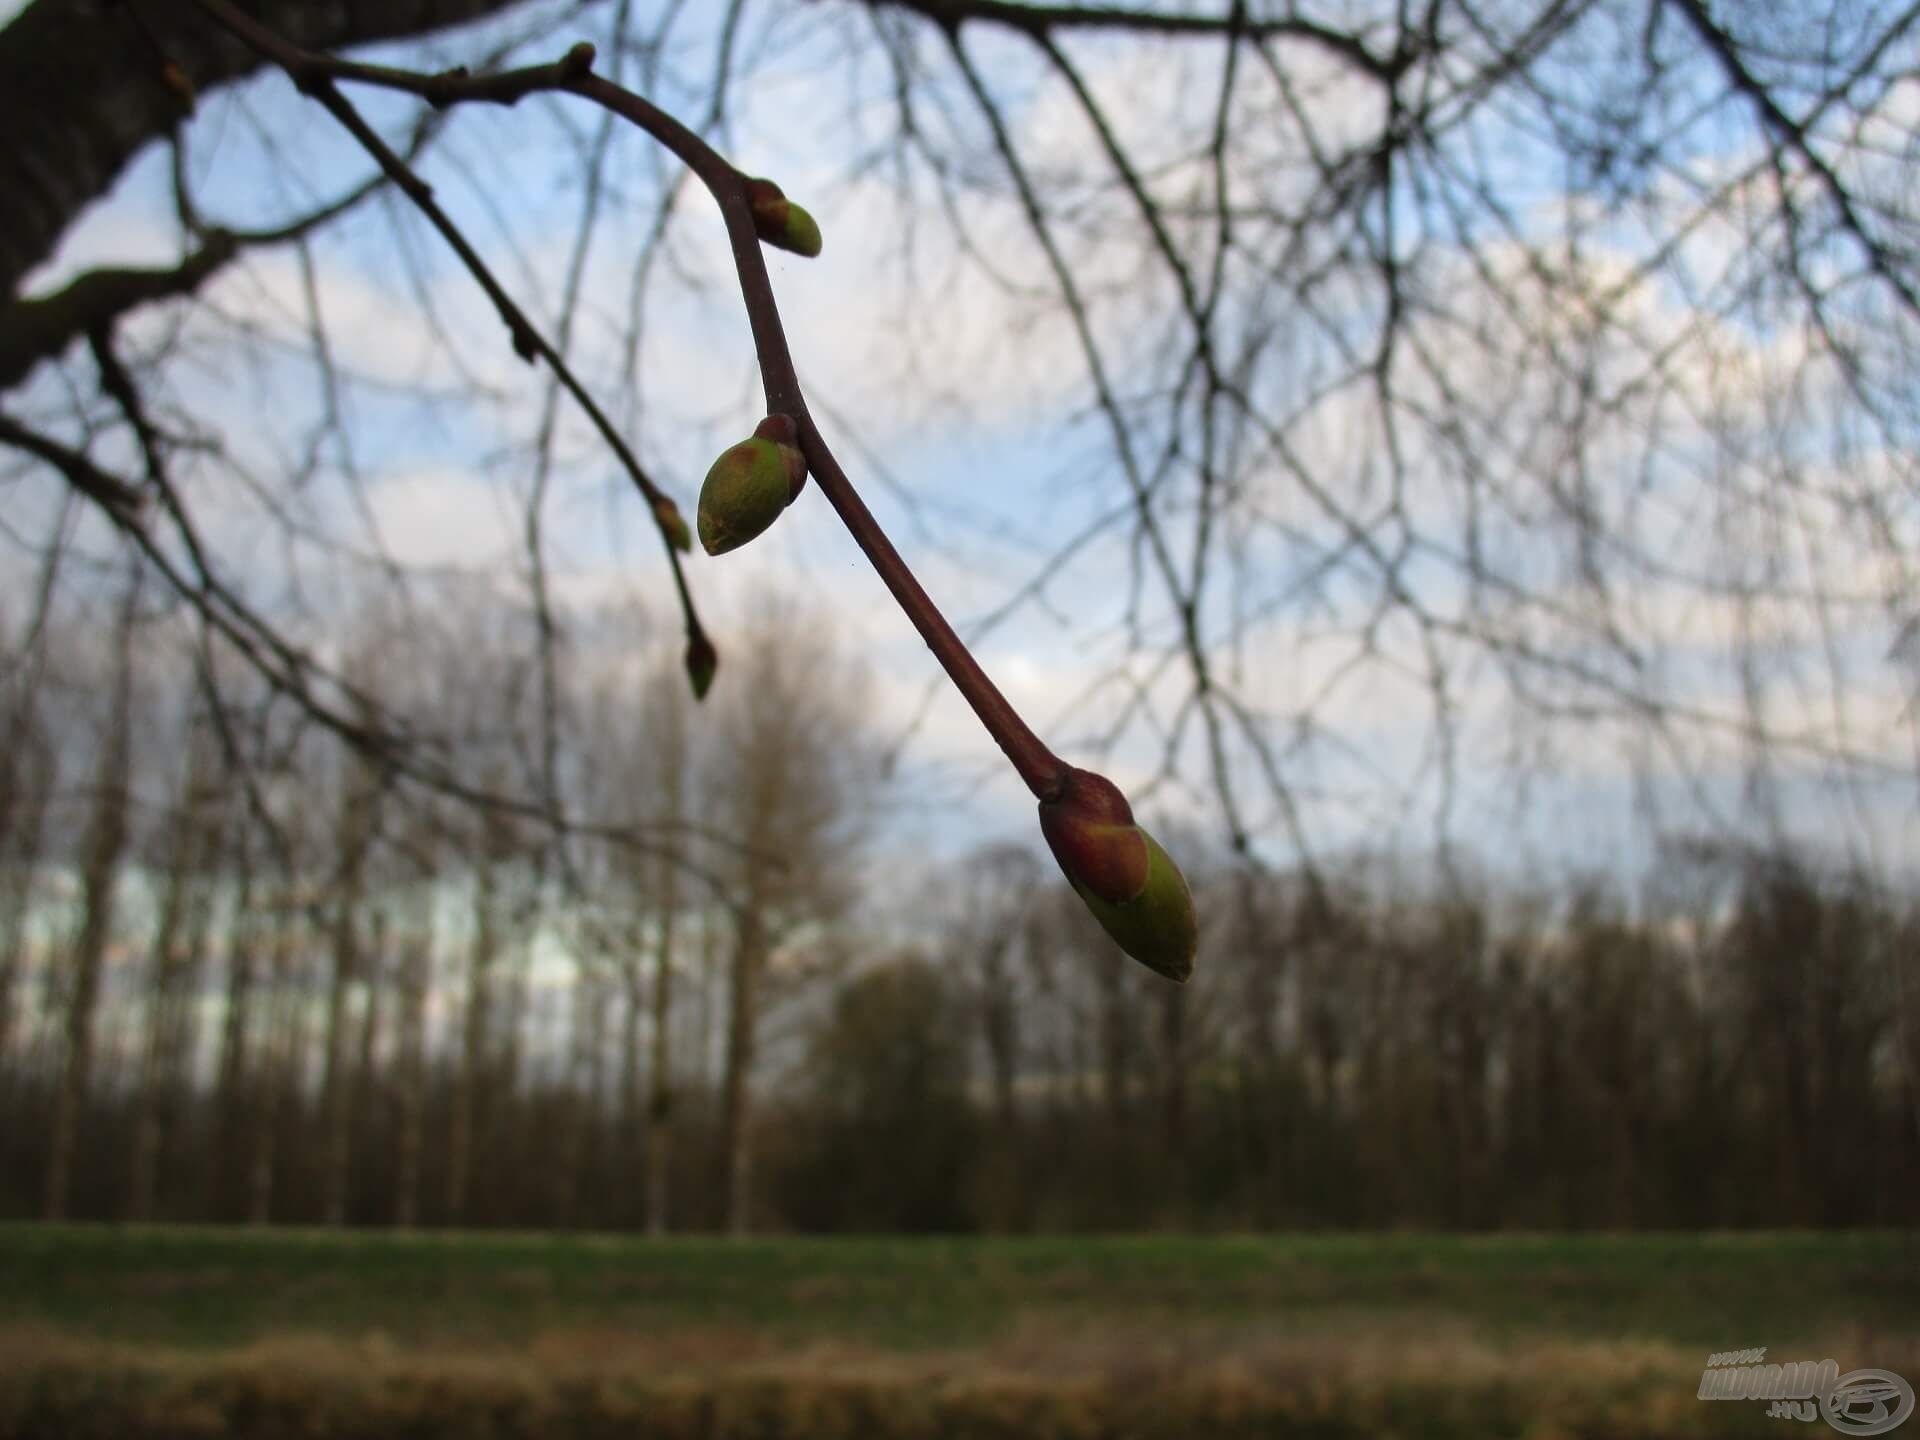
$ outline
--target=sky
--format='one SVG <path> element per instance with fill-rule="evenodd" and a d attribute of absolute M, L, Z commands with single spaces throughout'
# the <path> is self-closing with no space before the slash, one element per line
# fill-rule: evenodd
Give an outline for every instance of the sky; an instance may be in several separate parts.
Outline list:
<path fill-rule="evenodd" d="M 1127 645 L 1128 531 L 1109 525 L 1009 617 L 987 623 L 1038 580 L 1050 552 L 1115 510 L 1116 486 L 1070 327 L 996 285 L 932 224 L 904 233 L 884 179 L 851 159 L 890 120 L 884 76 L 833 59 L 829 18 L 743 36 L 755 77 L 719 141 L 743 169 L 775 176 L 821 220 L 827 246 L 817 261 L 768 252 L 789 336 L 822 426 L 885 528 L 1016 706 L 1071 761 L 1101 764 L 1155 815 L 1218 843 L 1221 827 L 1197 736 L 1188 737 L 1177 774 L 1156 781 L 1161 743 L 1152 722 L 1113 728 L 1137 689 L 1170 713 L 1177 679 Z M 370 208 L 315 249 L 313 274 L 335 362 L 363 380 L 347 399 L 365 508 L 341 485 L 297 500 L 313 524 L 404 564 L 507 577 L 520 565 L 519 504 L 530 478 L 515 445 L 537 420 L 544 378 L 516 361 L 483 298 L 416 219 Z M 1602 719 L 1547 735 L 1517 731 L 1501 717 L 1494 665 L 1459 672 L 1453 701 L 1472 744 L 1449 802 L 1434 798 L 1428 696 L 1382 672 L 1338 691 L 1315 716 L 1335 737 L 1299 776 L 1320 853 L 1431 846 L 1441 824 L 1488 865 L 1517 872 L 1635 868 L 1651 861 L 1649 808 L 1684 826 L 1716 811 L 1736 826 L 1765 824 L 1738 735 L 1666 741 Z M 1029 800 L 812 486 L 775 528 L 743 551 L 687 563 L 702 612 L 720 642 L 771 594 L 825 619 L 872 670 L 874 728 L 900 767 L 888 851 L 928 859 L 991 840 L 1035 838 Z M 612 400 L 623 429 L 689 516 L 704 464 L 759 418 L 756 373 L 711 203 L 689 194 L 649 304 L 637 413 Z M 426 172 L 439 195 L 536 318 L 552 315 L 581 200 L 568 156 L 592 139 L 593 113 L 534 100 L 512 110 L 464 108 Z M 288 471 L 317 393 L 300 353 L 308 277 L 287 249 L 254 256 L 206 292 L 219 321 L 186 321 L 191 360 L 169 379 L 181 408 L 216 418 L 230 450 L 264 477 Z M 367 161 L 281 79 L 267 77 L 205 101 L 188 135 L 192 170 L 205 210 L 236 224 L 260 225 L 367 172 Z M 1782 776 L 1769 813 L 1786 833 L 1864 852 L 1896 872 L 1920 863 L 1914 776 L 1913 670 L 1891 633 L 1848 621 L 1838 640 L 1860 682 L 1852 716 L 1884 732 L 1882 771 L 1839 789 L 1816 776 Z M 548 534 L 557 596 L 573 607 L 640 601 L 651 621 L 641 644 L 672 643 L 671 589 L 646 517 L 576 412 L 562 409 Z M 603 225 L 588 256 L 575 352 L 590 382 L 617 377 L 633 256 L 659 202 L 660 158 L 631 133 L 619 135 Z M 164 263 L 178 253 L 163 154 L 150 151 L 72 231 L 29 290 L 101 263 Z M 1255 631 L 1250 643 L 1220 658 L 1281 727 L 1304 695 L 1335 681 L 1339 655 L 1304 614 Z M 1677 694 L 1726 701 L 1726 648 L 1740 621 L 1699 597 L 1646 588 L 1622 601 L 1676 645 Z M 1024 70 L 1006 68 L 1018 141 L 1043 171 L 1067 173 L 1098 158 L 1059 87 L 1024 87 Z M 1096 82 L 1146 134 L 1185 81 L 1161 55 L 1092 50 Z M 263 508 L 235 494 L 211 528 L 266 594 L 282 583 Z M 1014 207 L 985 203 L 969 219 L 1014 290 L 1046 281 Z M 670 57 L 662 96 L 697 97 L 710 38 L 692 25 Z M 1250 800 L 1258 847 L 1277 864 L 1298 858 L 1272 805 Z M 369 115 L 393 133 L 411 105 L 355 91 Z M 487 389 L 480 409 L 419 396 L 469 383 Z M 1516 566 L 1552 568 L 1523 531 L 1510 539 Z M 1827 724 L 1817 679 L 1802 690 L 1807 726 Z M 1760 354 L 1776 341 L 1727 336 L 1720 355 Z M 1108 337 L 1147 365 L 1153 332 Z M 43 372 L 25 403 L 57 404 L 59 382 Z M 293 569 L 324 592 L 320 557 L 305 553 Z M 1332 91 L 1329 123 L 1365 121 Z M 1344 419 L 1332 408 L 1323 443 L 1337 456 Z M 1271 553 L 1249 548 L 1252 592 Z M 422 323 L 421 293 L 450 342 Z M 1419 638 L 1388 629 L 1385 643 L 1415 649 Z M 1685 554 L 1688 521 L 1664 520 Z M 1148 640 L 1165 642 L 1170 617 L 1156 617 Z M 438 47 L 448 57 L 474 48 L 465 37 Z M 1444 573 L 1426 579 L 1449 604 Z"/>

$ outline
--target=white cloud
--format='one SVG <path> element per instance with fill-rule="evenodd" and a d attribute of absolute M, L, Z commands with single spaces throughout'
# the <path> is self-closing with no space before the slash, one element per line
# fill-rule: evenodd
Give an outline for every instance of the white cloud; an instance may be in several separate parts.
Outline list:
<path fill-rule="evenodd" d="M 513 561 L 518 541 L 519 520 L 499 489 L 470 474 L 448 470 L 419 470 L 386 478 L 372 488 L 369 499 L 382 548 L 401 566 L 450 567 L 486 573 Z"/>

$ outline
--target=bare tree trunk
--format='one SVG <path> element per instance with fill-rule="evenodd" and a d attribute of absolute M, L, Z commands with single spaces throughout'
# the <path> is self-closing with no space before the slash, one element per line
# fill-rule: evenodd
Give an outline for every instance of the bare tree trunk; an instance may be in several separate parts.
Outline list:
<path fill-rule="evenodd" d="M 1116 957 L 1104 952 L 1098 959 L 1096 972 L 1099 997 L 1099 1031 L 1101 1086 L 1114 1145 L 1124 1144 L 1130 1129 L 1132 1079 L 1134 1070 L 1132 1020 L 1126 973 L 1121 970 Z"/>
<path fill-rule="evenodd" d="M 517 913 L 502 938 L 500 973 L 488 1003 L 493 1022 L 489 1056 L 482 1070 L 485 1127 L 476 1127 L 476 1135 L 485 1134 L 485 1144 L 476 1143 L 475 1153 L 486 1153 L 489 1165 L 499 1173 L 520 1173 L 529 1144 L 527 1090 L 521 1083 L 529 1050 L 528 1035 L 533 1026 L 530 969 L 538 918 L 526 912 Z M 472 1223 L 488 1224 L 488 1217 L 475 1212 Z"/>
<path fill-rule="evenodd" d="M 219 867 L 225 847 L 226 816 L 208 817 L 196 881 L 190 890 L 183 939 L 183 957 L 176 978 L 160 1078 L 163 1096 L 159 1147 L 155 1159 L 156 1181 L 156 1214 L 164 1216 L 167 1188 L 158 1182 L 168 1174 L 170 1159 L 178 1164 L 197 1127 L 193 1123 L 204 1107 L 194 1078 L 201 1026 L 198 1003 L 220 898 Z M 175 1183 L 174 1193 L 183 1195 L 188 1187 Z M 205 1155 L 192 1156 L 204 1167 Z"/>
<path fill-rule="evenodd" d="M 162 1079 L 176 963 L 176 938 L 184 908 L 187 873 L 183 845 L 175 845 L 178 862 L 171 869 L 154 940 L 147 1004 L 147 1031 L 136 1098 L 136 1111 L 125 1217 L 131 1224 L 148 1221 L 153 1213 L 162 1122 Z"/>
<path fill-rule="evenodd" d="M 1187 1146 L 1188 1076 L 1190 1061 L 1188 1038 L 1188 990 L 1184 985 L 1162 986 L 1161 1001 L 1161 1053 L 1160 1066 L 1163 1149 L 1170 1162 L 1168 1172 L 1177 1176 L 1184 1172 L 1184 1158 Z"/>
<path fill-rule="evenodd" d="M 618 1160 L 623 1171 L 620 1188 L 623 1193 L 631 1192 L 631 1178 L 638 1175 L 643 1156 L 644 1099 L 641 1081 L 641 1022 L 647 1008 L 642 968 L 638 962 L 639 946 L 636 933 L 630 954 L 622 960 L 619 973 L 622 1007 L 617 1120 Z M 618 1220 L 625 1224 L 629 1217 L 624 1206 Z"/>
<path fill-rule="evenodd" d="M 1013 949 L 1022 930 L 1027 898 L 1024 888 L 1010 895 L 1000 894 L 990 902 L 1005 907 L 980 942 L 978 985 L 979 1021 L 987 1058 L 991 1113 L 980 1196 L 982 1221 L 988 1230 L 1003 1231 L 1016 1227 L 1022 1217 L 1024 1185 L 1020 1162 L 1015 1090 L 1020 1048 L 1020 1003 L 1011 964 Z"/>
<path fill-rule="evenodd" d="M 9 676 L 5 730 L 0 736 L 0 916 L 0 1113 L 7 1113 L 13 1101 L 5 1090 L 11 1080 L 27 1072 L 27 1045 L 24 1036 L 16 1058 L 14 1028 L 20 1007 L 17 998 L 26 979 L 28 927 L 43 850 L 47 809 L 55 786 L 61 752 L 44 728 L 39 709 L 49 645 L 46 626 L 65 551 L 55 544 L 43 556 L 33 602 L 22 633 L 22 649 Z"/>
<path fill-rule="evenodd" d="M 325 1137 L 322 1224 L 328 1228 L 344 1225 L 350 1153 L 350 1115 L 346 1065 L 349 991 L 358 971 L 354 903 L 343 896 L 338 905 L 333 938 L 333 963 L 329 994 L 325 1041 L 322 1111 Z"/>
<path fill-rule="evenodd" d="M 433 938 L 432 921 L 432 876 L 424 880 L 428 892 L 417 928 L 406 937 L 402 956 L 399 1040 L 395 1223 L 404 1229 L 417 1225 L 425 1113 L 426 1004 L 431 982 Z"/>
<path fill-rule="evenodd" d="M 1013 982 L 1005 962 L 1005 944 L 996 940 L 987 954 L 982 973 L 982 1030 L 988 1056 L 992 1109 L 995 1133 L 1004 1140 L 1012 1136 L 1016 1118 L 1015 1103 L 1016 1066 L 1019 1049 L 1019 1018 L 1014 999 Z"/>
<path fill-rule="evenodd" d="M 255 1226 L 265 1226 L 271 1218 L 276 1174 L 278 1126 L 295 1091 L 294 1070 L 298 1045 L 298 1002 L 292 982 L 297 959 L 299 917 L 291 893 L 283 896 L 275 924 L 266 1030 L 259 1063 L 252 1078 L 253 1131 L 249 1148 L 249 1169 L 246 1190 L 246 1222 Z"/>
<path fill-rule="evenodd" d="M 387 950 L 390 931 L 388 914 L 384 908 L 376 908 L 370 916 L 368 939 L 359 960 L 364 1000 L 353 1068 L 352 1095 L 353 1131 L 364 1154 L 376 1150 L 380 1128 L 378 1107 L 382 1036 L 388 1022 L 384 1002 L 392 970 Z"/>
<path fill-rule="evenodd" d="M 337 1228 L 345 1223 L 351 1156 L 351 1113 L 347 1058 L 349 999 L 359 971 L 359 912 L 363 896 L 366 858 L 372 839 L 376 794 L 374 777 L 365 763 L 351 763 L 336 834 L 339 881 L 334 903 L 331 974 L 327 1016 L 322 1106 L 325 1140 L 324 1151 L 322 1224 Z"/>
<path fill-rule="evenodd" d="M 750 1077 L 755 1055 L 756 1012 L 764 936 L 759 897 L 751 888 L 739 917 L 732 968 L 723 1103 L 723 1189 L 726 1207 L 725 1226 L 727 1233 L 737 1236 L 747 1233 L 751 1225 L 752 1166 Z"/>
<path fill-rule="evenodd" d="M 708 907 L 702 915 L 700 963 L 701 978 L 697 1009 L 698 1067 L 697 1079 L 701 1094 L 710 1096 L 714 1089 L 714 1059 L 718 1046 L 718 1007 L 716 1002 L 720 987 L 719 966 L 718 923 L 712 908 Z"/>
<path fill-rule="evenodd" d="M 215 1132 L 209 1192 L 209 1211 L 218 1218 L 230 1213 L 226 1207 L 239 1171 L 244 1127 L 248 1029 L 252 1019 L 260 922 L 253 904 L 252 860 L 243 829 L 236 837 L 234 856 L 238 872 L 234 902 L 229 916 L 226 944 L 226 982 L 215 1084 Z"/>
<path fill-rule="evenodd" d="M 73 982 L 64 1023 L 64 1061 L 55 1103 L 45 1179 L 43 1214 L 47 1220 L 61 1220 L 67 1213 L 72 1163 L 79 1117 L 89 1095 L 95 1019 L 105 952 L 112 928 L 114 896 L 127 839 L 132 725 L 132 632 L 140 581 L 130 582 L 117 629 L 111 707 L 103 740 L 96 793 L 88 828 L 82 872 L 83 918 L 71 957 Z"/>
<path fill-rule="evenodd" d="M 673 1106 L 671 1024 L 674 915 L 677 902 L 673 882 L 674 871 L 671 865 L 663 865 L 663 891 L 659 919 L 659 938 L 652 998 L 652 1046 L 646 1128 L 645 1182 L 646 1189 L 645 1232 L 657 1237 L 668 1230 Z"/>
<path fill-rule="evenodd" d="M 491 970 L 498 947 L 491 859 L 482 856 L 476 880 L 475 933 L 469 956 L 463 1042 L 456 1072 L 449 1127 L 446 1205 L 447 1223 L 458 1226 L 465 1219 L 476 1108 L 476 1093 L 484 1060 L 490 1017 Z"/>
<path fill-rule="evenodd" d="M 23 1070 L 24 1056 L 15 1055 L 15 1029 L 20 1006 L 18 998 L 28 970 L 28 921 L 33 908 L 35 883 L 41 860 L 47 806 L 54 783 L 54 755 L 32 735 L 29 721 L 10 725 L 0 763 L 9 769 L 3 810 L 0 814 L 0 1085 Z M 39 772 L 34 782 L 16 786 L 17 768 L 23 762 Z M 4 1092 L 0 1092 L 0 1107 L 5 1104 Z"/>
<path fill-rule="evenodd" d="M 155 935 L 148 995 L 147 1032 L 136 1099 L 137 1108 L 126 1213 L 130 1222 L 144 1222 L 154 1215 L 162 1149 L 180 1099 L 182 1072 L 192 1029 L 192 994 L 208 934 L 213 898 L 213 875 L 223 838 L 218 817 L 219 789 L 212 756 L 200 736 L 188 737 L 189 764 L 167 840 L 168 858 L 166 887 Z"/>
<path fill-rule="evenodd" d="M 644 1145 L 644 1224 L 647 1235 L 660 1236 L 668 1231 L 673 1147 L 673 979 L 678 870 L 672 856 L 662 854 L 651 869 L 650 897 L 657 919 L 657 945 L 650 1007 L 652 1030 Z M 678 824 L 686 812 L 689 763 L 688 715 L 684 689 L 676 683 L 654 688 L 655 703 L 648 728 L 649 754 L 655 780 L 651 787 L 661 802 L 659 818 L 668 825 Z M 638 973 L 633 978 L 635 1009 L 640 1002 Z"/>
<path fill-rule="evenodd" d="M 579 1192 L 591 1151 L 601 1099 L 603 1034 L 605 977 L 596 969 L 582 963 L 574 980 L 564 1076 L 558 1155 L 554 1168 L 552 1196 L 555 1226 L 566 1229 L 575 1223 Z"/>

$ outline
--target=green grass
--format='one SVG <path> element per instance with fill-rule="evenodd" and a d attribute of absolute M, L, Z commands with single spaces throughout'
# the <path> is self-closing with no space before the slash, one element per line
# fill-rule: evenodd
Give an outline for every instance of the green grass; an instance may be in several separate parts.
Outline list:
<path fill-rule="evenodd" d="M 349 1336 L 376 1330 L 394 1339 L 520 1338 L 566 1325 L 637 1330 L 705 1324 L 907 1347 L 977 1342 L 1021 1321 L 1072 1327 L 1119 1315 L 1145 1326 L 1203 1322 L 1307 1332 L 1340 1317 L 1379 1315 L 1458 1322 L 1495 1335 L 1657 1339 L 1707 1350 L 1812 1337 L 1846 1327 L 1920 1334 L 1920 1238 L 1911 1235 L 1834 1233 L 1562 1236 L 1311 1235 L 1268 1238 L 750 1239 L 410 1234 L 0 1226 L 0 1324 L 42 1324 L 107 1338 L 221 1346 L 296 1329 Z"/>
<path fill-rule="evenodd" d="M 1875 1364 L 1920 1380 L 1920 1238 L 1903 1234 L 1165 1237 L 1006 1239 L 670 1239 L 0 1226 L 0 1436 L 223 1437 L 647 1436 L 649 1440 L 906 1440 L 975 1436 L 1022 1440 L 1234 1440 L 1278 1436 L 1566 1439 L 1589 1436 L 1712 1437 L 1761 1433 L 1764 1405 L 1699 1402 L 1693 1392 L 1710 1351 L 1765 1345 L 1776 1360 L 1835 1357 L 1844 1369 Z"/>

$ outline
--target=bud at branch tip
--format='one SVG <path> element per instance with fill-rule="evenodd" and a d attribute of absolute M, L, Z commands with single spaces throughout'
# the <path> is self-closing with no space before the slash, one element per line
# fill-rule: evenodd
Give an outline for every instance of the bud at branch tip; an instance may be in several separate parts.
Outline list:
<path fill-rule="evenodd" d="M 685 664 L 691 688 L 696 700 L 703 700 L 712 685 L 717 669 L 717 652 L 705 635 L 697 630 L 689 636 L 685 657 Z"/>
<path fill-rule="evenodd" d="M 1038 805 L 1043 835 L 1066 877 L 1096 919 L 1126 954 L 1170 980 L 1183 983 L 1190 977 L 1197 944 L 1197 918 L 1189 886 L 1178 867 L 1153 837 L 1135 822 L 1125 797 L 1107 778 L 1081 769 L 1070 769 L 1056 794 Z"/>
<path fill-rule="evenodd" d="M 789 200 L 775 182 L 761 177 L 747 181 L 747 192 L 757 235 L 765 243 L 810 258 L 820 255 L 823 242 L 818 224 L 805 209 Z"/>

